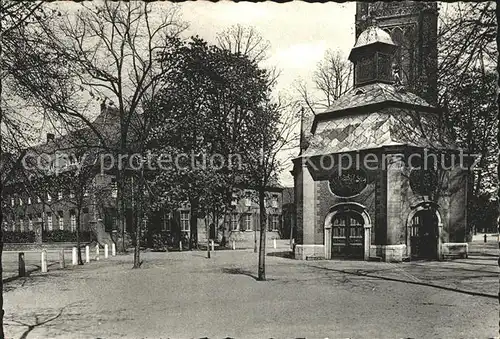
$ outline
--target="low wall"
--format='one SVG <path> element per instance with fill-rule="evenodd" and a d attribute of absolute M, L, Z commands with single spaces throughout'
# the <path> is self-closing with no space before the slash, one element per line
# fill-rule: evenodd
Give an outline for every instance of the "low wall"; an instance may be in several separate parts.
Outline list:
<path fill-rule="evenodd" d="M 441 247 L 441 254 L 443 259 L 468 258 L 468 244 L 466 243 L 443 243 Z"/>
<path fill-rule="evenodd" d="M 44 243 L 40 244 L 34 243 L 3 243 L 3 251 L 29 251 L 45 249 L 52 249 L 71 248 L 76 246 L 76 243 L 68 242 L 53 242 L 49 243 Z M 81 247 L 87 245 L 87 243 L 82 242 Z"/>
<path fill-rule="evenodd" d="M 402 262 L 404 257 L 406 254 L 406 245 L 402 244 L 397 245 L 370 245 L 370 257 L 377 257 L 382 258 L 382 261 L 389 262 Z"/>
<path fill-rule="evenodd" d="M 295 249 L 294 253 L 295 259 L 302 260 L 320 259 L 324 259 L 325 257 L 325 250 L 324 245 L 316 244 L 312 245 L 295 245 Z"/>

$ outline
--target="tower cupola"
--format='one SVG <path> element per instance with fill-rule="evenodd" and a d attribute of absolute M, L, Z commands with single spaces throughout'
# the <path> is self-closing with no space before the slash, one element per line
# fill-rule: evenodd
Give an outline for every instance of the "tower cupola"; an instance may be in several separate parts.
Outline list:
<path fill-rule="evenodd" d="M 354 77 L 355 87 L 377 82 L 388 83 L 390 84 L 394 82 L 393 70 L 392 68 L 393 56 L 397 48 L 390 35 L 383 30 L 375 26 L 370 26 L 359 35 L 355 45 L 352 49 L 349 56 L 349 60 L 353 62 L 354 66 Z"/>

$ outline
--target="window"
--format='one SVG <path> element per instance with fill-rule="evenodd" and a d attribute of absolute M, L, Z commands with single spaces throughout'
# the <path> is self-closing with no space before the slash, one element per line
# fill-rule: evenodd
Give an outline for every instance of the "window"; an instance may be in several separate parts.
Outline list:
<path fill-rule="evenodd" d="M 19 198 L 19 205 L 22 206 L 23 206 L 23 199 L 21 198 Z"/>
<path fill-rule="evenodd" d="M 54 230 L 53 229 L 53 225 L 52 214 L 51 212 L 47 212 L 47 229 L 50 231 Z"/>
<path fill-rule="evenodd" d="M 276 231 L 278 230 L 279 222 L 279 215 L 272 215 L 271 218 L 270 231 Z"/>
<path fill-rule="evenodd" d="M 248 197 L 247 196 L 244 200 L 246 208 L 247 207 L 251 207 L 251 199 Z"/>
<path fill-rule="evenodd" d="M 190 230 L 190 217 L 189 219 L 190 214 L 189 211 L 181 211 L 180 214 L 180 221 L 181 231 L 185 232 L 189 232 Z"/>
<path fill-rule="evenodd" d="M 279 215 L 269 215 L 267 221 L 267 230 L 270 231 L 278 231 L 279 223 Z"/>
<path fill-rule="evenodd" d="M 58 211 L 58 225 L 60 230 L 64 230 L 64 224 L 63 211 Z"/>
<path fill-rule="evenodd" d="M 116 179 L 113 178 L 111 182 L 111 194 L 112 198 L 117 198 L 117 186 Z"/>
<path fill-rule="evenodd" d="M 50 202 L 52 201 L 52 198 L 50 194 L 48 192 L 47 195 L 47 201 Z"/>
<path fill-rule="evenodd" d="M 70 191 L 69 196 L 71 199 L 75 198 L 75 196 L 74 192 Z"/>
<path fill-rule="evenodd" d="M 31 231 L 33 230 L 33 220 L 31 215 L 29 215 L 28 218 L 28 230 Z"/>
<path fill-rule="evenodd" d="M 42 221 L 42 214 L 40 213 L 38 214 L 37 215 L 37 220 L 40 224 Z"/>
<path fill-rule="evenodd" d="M 58 194 L 58 200 L 62 200 L 63 199 L 63 195 L 62 191 L 59 191 Z"/>
<path fill-rule="evenodd" d="M 31 205 L 31 197 L 28 197 L 27 200 L 27 204 L 30 205 Z"/>
<path fill-rule="evenodd" d="M 252 221 L 251 214 L 245 214 L 243 220 L 243 225 L 242 229 L 246 231 L 251 231 L 252 229 Z"/>
<path fill-rule="evenodd" d="M 237 200 L 238 198 L 236 193 L 233 193 L 232 195 L 231 206 L 237 206 Z"/>
<path fill-rule="evenodd" d="M 272 198 L 271 203 L 271 207 L 274 208 L 278 208 L 278 197 L 277 195 L 273 195 Z"/>
<path fill-rule="evenodd" d="M 234 213 L 231 216 L 231 230 L 233 231 L 237 231 L 239 229 L 238 220 L 238 214 Z"/>
<path fill-rule="evenodd" d="M 89 195 L 89 191 L 88 188 L 85 188 L 84 191 L 83 196 L 86 197 Z"/>
<path fill-rule="evenodd" d="M 37 202 L 40 203 L 41 203 L 41 199 L 40 196 L 37 196 Z"/>
<path fill-rule="evenodd" d="M 15 199 L 13 198 L 11 198 L 11 206 L 14 207 L 15 205 Z"/>
<path fill-rule="evenodd" d="M 22 218 L 19 220 L 20 232 L 24 232 L 24 221 Z"/>
<path fill-rule="evenodd" d="M 74 232 L 76 231 L 76 215 L 74 211 L 71 211 L 70 216 L 70 223 L 71 231 Z"/>
<path fill-rule="evenodd" d="M 12 221 L 12 231 L 15 232 L 16 230 L 16 225 L 15 221 Z"/>

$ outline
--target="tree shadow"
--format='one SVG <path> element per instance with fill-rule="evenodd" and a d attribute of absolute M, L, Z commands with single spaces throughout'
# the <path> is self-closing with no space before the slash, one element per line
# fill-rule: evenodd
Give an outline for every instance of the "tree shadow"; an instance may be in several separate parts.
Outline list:
<path fill-rule="evenodd" d="M 267 253 L 267 256 L 279 257 L 289 259 L 294 259 L 294 254 L 290 251 L 280 251 L 278 252 L 271 252 Z"/>
<path fill-rule="evenodd" d="M 248 276 L 252 278 L 257 281 L 258 281 L 258 277 L 251 272 L 240 268 L 222 268 L 222 273 L 237 275 L 243 275 Z"/>

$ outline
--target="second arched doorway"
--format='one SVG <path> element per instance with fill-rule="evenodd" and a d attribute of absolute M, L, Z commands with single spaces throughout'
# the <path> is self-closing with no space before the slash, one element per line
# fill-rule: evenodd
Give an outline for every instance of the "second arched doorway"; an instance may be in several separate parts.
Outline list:
<path fill-rule="evenodd" d="M 426 205 L 428 206 L 419 206 L 414 212 L 410 214 L 408 222 L 408 231 L 411 256 L 414 259 L 439 259 L 439 240 L 440 226 L 441 224 L 439 212 L 435 207 Z"/>

